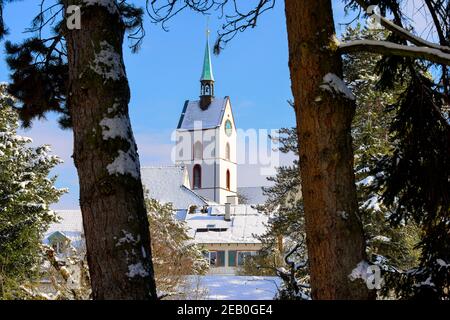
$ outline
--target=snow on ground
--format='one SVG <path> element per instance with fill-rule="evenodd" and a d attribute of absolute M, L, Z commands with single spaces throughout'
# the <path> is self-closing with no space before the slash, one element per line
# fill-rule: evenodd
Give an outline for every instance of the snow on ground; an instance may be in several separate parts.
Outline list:
<path fill-rule="evenodd" d="M 199 286 L 200 288 L 205 289 L 204 299 L 209 300 L 272 300 L 277 293 L 277 289 L 280 285 L 281 279 L 277 277 L 244 276 L 243 276 L 208 275 L 204 276 L 191 276 L 190 280 L 193 286 Z"/>

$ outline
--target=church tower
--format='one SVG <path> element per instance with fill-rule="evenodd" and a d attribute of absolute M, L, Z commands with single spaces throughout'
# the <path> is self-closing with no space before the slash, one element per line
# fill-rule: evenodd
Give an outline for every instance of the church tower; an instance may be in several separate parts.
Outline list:
<path fill-rule="evenodd" d="M 215 96 L 214 80 L 209 43 L 209 31 L 208 31 L 202 71 L 200 81 L 200 100 L 189 101 L 185 102 L 176 131 L 176 139 L 175 160 L 177 165 L 185 165 L 188 171 L 191 185 L 191 189 L 208 200 L 222 204 L 229 202 L 237 204 L 237 136 L 231 104 L 229 97 L 220 98 Z"/>
<path fill-rule="evenodd" d="M 204 58 L 203 68 L 200 80 L 201 85 L 200 100 L 200 107 L 204 110 L 208 108 L 214 98 L 214 79 L 211 60 L 209 42 L 209 29 L 207 32 L 207 38 L 205 51 Z"/>

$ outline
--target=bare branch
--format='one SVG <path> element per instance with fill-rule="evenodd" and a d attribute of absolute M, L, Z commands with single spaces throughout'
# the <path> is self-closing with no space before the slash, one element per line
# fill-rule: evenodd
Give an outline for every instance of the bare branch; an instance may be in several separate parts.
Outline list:
<path fill-rule="evenodd" d="M 167 31 L 167 22 L 185 9 L 189 9 L 202 14 L 208 15 L 215 11 L 220 13 L 219 18 L 224 20 L 213 50 L 217 54 L 230 41 L 240 32 L 244 32 L 246 29 L 256 27 L 260 16 L 267 11 L 274 8 L 276 0 L 258 0 L 256 4 L 249 9 L 242 9 L 242 5 L 238 6 L 238 0 L 150 0 L 146 0 L 146 10 L 153 23 L 160 23 L 163 29 Z"/>

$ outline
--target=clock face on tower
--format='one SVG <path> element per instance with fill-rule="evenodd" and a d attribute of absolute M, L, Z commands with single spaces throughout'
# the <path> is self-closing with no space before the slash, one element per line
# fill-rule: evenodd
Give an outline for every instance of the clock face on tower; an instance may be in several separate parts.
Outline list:
<path fill-rule="evenodd" d="M 232 132 L 232 124 L 230 120 L 226 120 L 225 125 L 225 132 L 227 136 L 231 136 Z"/>

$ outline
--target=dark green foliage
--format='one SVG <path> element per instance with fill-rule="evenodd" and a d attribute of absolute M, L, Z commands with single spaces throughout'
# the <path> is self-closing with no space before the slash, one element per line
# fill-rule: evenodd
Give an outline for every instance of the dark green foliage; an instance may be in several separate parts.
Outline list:
<path fill-rule="evenodd" d="M 402 93 L 397 96 L 385 113 L 389 117 L 393 118 L 389 132 L 390 150 L 386 155 L 377 157 L 377 165 L 370 174 L 377 178 L 371 190 L 381 195 L 383 204 L 391 211 L 389 217 L 393 227 L 415 227 L 420 229 L 420 240 L 417 248 L 420 253 L 419 262 L 409 270 L 396 272 L 392 270 L 385 275 L 386 282 L 385 293 L 395 293 L 397 297 L 405 299 L 419 298 L 450 299 L 450 244 L 450 180 L 449 149 L 450 130 L 449 128 L 450 80 L 449 66 L 439 66 L 425 61 L 392 57 L 383 57 L 378 63 L 376 70 L 380 77 L 378 88 L 385 90 L 391 90 L 399 86 L 403 87 Z M 432 30 L 437 36 L 440 45 L 450 47 L 450 1 L 446 0 L 426 1 L 423 7 L 417 10 L 432 18 Z M 415 32 L 407 23 L 415 23 L 405 19 L 401 0 L 370 0 L 366 4 L 377 4 L 394 18 L 394 23 Z M 398 35 L 390 34 L 388 40 L 400 44 L 406 44 L 405 40 Z M 356 8 L 356 0 L 346 1 L 350 8 Z"/>
<path fill-rule="evenodd" d="M 398 295 L 402 298 L 426 298 L 449 299 L 450 273 L 450 166 L 450 125 L 443 111 L 445 99 L 429 78 L 418 72 L 411 74 L 411 80 L 408 87 L 391 109 L 396 115 L 391 128 L 393 151 L 393 157 L 384 157 L 379 163 L 377 188 L 383 191 L 383 202 L 394 209 L 390 219 L 395 226 L 414 222 L 420 226 L 423 232 L 419 246 L 421 250 L 420 263 L 418 267 L 401 274 L 386 276 L 392 282 L 397 282 L 394 286 Z"/>
<path fill-rule="evenodd" d="M 450 299 L 450 170 L 450 143 L 449 106 L 450 102 L 449 73 L 449 66 L 437 66 L 425 61 L 391 57 L 384 57 L 378 62 L 376 70 L 380 77 L 378 88 L 389 91 L 397 87 L 403 87 L 401 94 L 396 96 L 385 114 L 392 119 L 389 131 L 390 151 L 383 156 L 376 157 L 377 165 L 370 173 L 377 179 L 371 189 L 375 193 L 382 195 L 381 200 L 391 213 L 389 217 L 393 227 L 415 227 L 420 229 L 420 240 L 418 244 L 420 255 L 418 264 L 406 271 L 389 272 L 385 275 L 386 283 L 384 293 L 395 293 L 397 297 L 405 299 L 417 298 Z M 424 9 L 426 15 L 434 15 L 433 27 L 438 36 L 440 46 L 450 46 L 450 0 L 428 1 Z M 396 24 L 403 27 L 405 23 L 400 0 L 378 0 L 366 2 L 370 4 L 377 4 L 393 16 Z M 390 34 L 388 40 L 400 44 L 405 44 L 405 40 L 396 35 Z M 355 6 L 355 1 L 345 1 L 351 6 Z"/>
<path fill-rule="evenodd" d="M 71 127 L 70 111 L 65 103 L 69 89 L 67 57 L 64 33 L 68 31 L 65 26 L 62 1 L 58 1 L 52 10 L 44 9 L 36 15 L 28 32 L 37 34 L 18 44 L 6 43 L 7 62 L 11 72 L 11 83 L 8 90 L 10 94 L 17 98 L 19 104 L 16 106 L 19 112 L 19 116 L 23 126 L 30 127 L 34 118 L 44 118 L 48 112 L 55 112 L 60 114 L 59 122 L 62 128 L 67 128 Z M 144 37 L 143 20 L 143 9 L 121 1 L 118 6 L 123 27 L 128 33 L 131 48 L 133 52 L 138 51 Z M 45 38 L 41 37 L 47 27 L 51 37 Z"/>
<path fill-rule="evenodd" d="M 379 182 L 393 181 L 387 185 L 383 197 L 386 204 L 391 205 L 396 203 L 396 211 L 392 218 L 397 224 L 411 217 L 419 223 L 435 219 L 448 210 L 450 202 L 449 195 L 450 186 L 449 175 L 450 166 L 449 149 L 450 127 L 448 121 L 441 112 L 443 99 L 442 95 L 434 89 L 434 84 L 427 78 L 420 74 L 414 74 L 408 87 L 397 102 L 392 107 L 392 111 L 396 111 L 396 116 L 391 127 L 392 140 L 396 142 L 394 146 L 394 153 L 392 159 L 384 158 L 380 164 L 385 174 L 380 176 Z"/>
<path fill-rule="evenodd" d="M 65 106 L 65 101 L 68 83 L 68 68 L 63 56 L 55 50 L 54 46 L 62 39 L 56 35 L 50 42 L 50 46 L 45 42 L 37 38 L 26 39 L 21 45 L 14 45 L 9 42 L 6 43 L 7 62 L 9 67 L 12 72 L 11 77 L 11 83 L 8 90 L 15 97 L 22 103 L 18 111 L 24 127 L 30 127 L 32 119 L 44 117 L 47 112 L 54 111 L 62 114 L 63 116 L 60 121 L 63 126 L 70 124 L 68 112 Z M 36 57 L 43 57 L 37 61 Z"/>
<path fill-rule="evenodd" d="M 353 123 L 352 133 L 355 153 L 355 172 L 358 190 L 358 198 L 360 205 L 360 211 L 363 222 L 369 256 L 379 257 L 381 255 L 386 263 L 399 269 L 406 269 L 415 265 L 417 261 L 417 252 L 414 248 L 418 242 L 418 233 L 417 228 L 414 224 L 394 227 L 385 219 L 391 215 L 391 210 L 385 205 L 381 199 L 382 192 L 373 190 L 372 185 L 376 180 L 374 172 L 380 158 L 385 157 L 389 159 L 392 155 L 389 128 L 393 120 L 393 113 L 386 112 L 386 108 L 395 101 L 404 89 L 403 83 L 397 83 L 394 88 L 381 90 L 378 86 L 380 79 L 374 72 L 382 57 L 369 53 L 363 52 L 344 57 L 344 65 L 346 80 L 350 85 L 357 99 L 357 109 Z M 354 28 L 348 28 L 343 37 L 345 41 L 361 39 L 384 40 L 389 34 L 385 31 L 369 30 L 358 25 Z M 407 74 L 403 77 L 407 80 Z"/>

